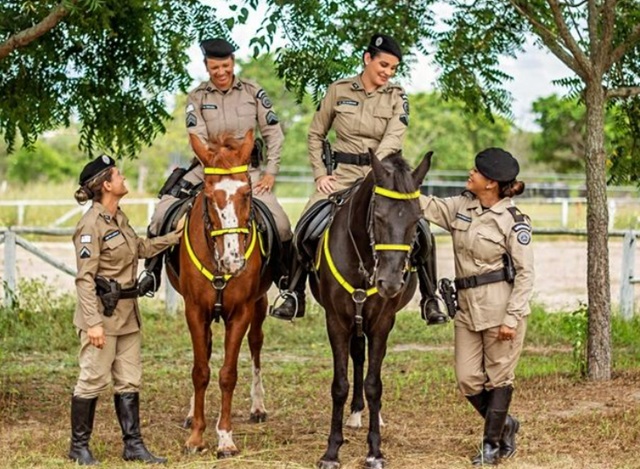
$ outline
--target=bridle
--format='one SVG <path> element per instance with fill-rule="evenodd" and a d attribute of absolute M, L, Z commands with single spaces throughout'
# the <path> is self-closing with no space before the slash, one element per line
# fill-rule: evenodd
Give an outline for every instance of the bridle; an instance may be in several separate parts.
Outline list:
<path fill-rule="evenodd" d="M 409 268 L 410 253 L 415 242 L 415 236 L 411 244 L 380 244 L 376 242 L 374 221 L 375 205 L 376 196 L 387 198 L 400 201 L 406 201 L 419 198 L 420 194 L 420 190 L 406 193 L 388 189 L 375 185 L 373 191 L 369 204 L 367 212 L 367 227 L 374 264 L 372 272 L 369 272 L 365 266 L 351 229 L 352 224 L 351 220 L 353 204 L 350 204 L 348 215 L 348 233 L 354 249 L 358 257 L 359 263 L 358 271 L 363 275 L 369 285 L 373 284 L 379 261 L 378 251 L 402 251 L 406 252 L 405 271 Z"/>

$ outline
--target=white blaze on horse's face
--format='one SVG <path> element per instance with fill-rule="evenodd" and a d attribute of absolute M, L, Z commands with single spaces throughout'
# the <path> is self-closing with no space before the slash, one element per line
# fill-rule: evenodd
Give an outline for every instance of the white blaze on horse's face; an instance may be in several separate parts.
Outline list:
<path fill-rule="evenodd" d="M 240 225 L 233 201 L 233 198 L 241 188 L 248 186 L 248 182 L 238 180 L 228 179 L 224 179 L 214 185 L 214 192 L 224 192 L 224 204 L 215 203 L 214 206 L 220 220 L 222 229 L 244 227 Z M 241 248 L 240 240 L 245 238 L 245 234 L 225 234 L 222 236 L 224 248 L 220 261 L 224 269 L 229 273 L 234 273 L 243 268 L 245 263 L 244 252 Z M 217 202 L 221 199 L 216 198 Z"/>

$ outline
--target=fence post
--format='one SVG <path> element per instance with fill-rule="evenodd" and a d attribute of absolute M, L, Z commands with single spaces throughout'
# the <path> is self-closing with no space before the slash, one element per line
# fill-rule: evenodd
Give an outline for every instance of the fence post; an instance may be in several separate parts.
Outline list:
<path fill-rule="evenodd" d="M 616 214 L 616 209 L 617 207 L 616 202 L 614 199 L 610 199 L 609 202 L 609 215 L 608 226 L 608 230 L 611 231 L 614 229 L 614 225 Z"/>
<path fill-rule="evenodd" d="M 561 218 L 562 216 L 561 225 L 565 229 L 568 225 L 569 204 L 569 200 L 565 198 L 561 200 L 561 209 L 562 207 Z"/>
<path fill-rule="evenodd" d="M 13 302 L 13 298 L 16 288 L 16 233 L 10 229 L 5 232 L 4 263 L 4 305 L 7 307 L 11 307 Z"/>
<path fill-rule="evenodd" d="M 623 241 L 622 270 L 620 296 L 620 311 L 623 319 L 631 319 L 634 313 L 634 289 L 632 281 L 634 277 L 635 253 L 635 247 L 636 239 L 633 231 L 626 231 Z"/>

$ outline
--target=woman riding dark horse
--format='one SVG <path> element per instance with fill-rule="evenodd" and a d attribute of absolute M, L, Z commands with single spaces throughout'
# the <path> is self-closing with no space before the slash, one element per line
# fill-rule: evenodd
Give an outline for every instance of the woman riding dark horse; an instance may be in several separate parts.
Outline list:
<path fill-rule="evenodd" d="M 370 468 L 381 468 L 386 464 L 380 448 L 380 413 L 382 392 L 381 369 L 386 350 L 387 339 L 395 321 L 395 313 L 407 304 L 414 295 L 417 277 L 410 272 L 410 257 L 421 215 L 419 203 L 419 187 L 430 166 L 431 153 L 427 155 L 413 172 L 399 152 L 380 161 L 372 153 L 371 158 L 372 170 L 349 199 L 338 209 L 319 246 L 317 274 L 309 276 L 313 295 L 326 311 L 326 322 L 334 359 L 334 376 L 331 390 L 333 402 L 331 426 L 327 450 L 318 463 L 319 469 L 335 469 L 339 467 L 338 453 L 343 441 L 342 427 L 344 408 L 349 389 L 347 372 L 349 355 L 353 358 L 354 372 L 354 387 L 351 413 L 360 413 L 364 407 L 363 392 L 366 397 L 370 414 L 368 439 L 369 449 L 365 464 Z M 369 365 L 365 378 L 364 373 L 365 348 L 367 344 Z"/>
<path fill-rule="evenodd" d="M 258 422 L 266 419 L 261 373 L 260 354 L 263 342 L 262 326 L 267 310 L 267 291 L 272 281 L 269 269 L 261 276 L 263 259 L 255 221 L 251 214 L 252 191 L 248 170 L 253 143 L 253 132 L 249 131 L 241 143 L 229 136 L 223 136 L 205 146 L 197 136 L 191 136 L 192 147 L 204 165 L 205 184 L 202 192 L 196 197 L 188 219 L 179 252 L 179 278 L 173 270 L 168 268 L 169 280 L 185 299 L 185 313 L 191 336 L 194 356 L 192 375 L 194 391 L 190 413 L 191 433 L 185 448 L 192 451 L 202 450 L 205 446 L 202 436 L 206 426 L 204 415 L 204 397 L 210 378 L 209 360 L 212 352 L 211 322 L 222 319 L 225 327 L 224 346 L 224 362 L 219 372 L 219 382 L 221 393 L 221 411 L 216 428 L 218 436 L 217 456 L 222 457 L 234 456 L 238 451 L 232 437 L 231 412 L 232 399 L 237 380 L 237 363 L 242 341 L 247 332 L 252 361 L 251 420 Z"/>

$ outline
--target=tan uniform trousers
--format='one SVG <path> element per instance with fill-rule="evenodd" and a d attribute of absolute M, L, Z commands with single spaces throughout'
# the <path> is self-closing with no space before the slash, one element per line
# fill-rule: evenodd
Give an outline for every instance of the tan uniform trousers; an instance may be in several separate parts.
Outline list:
<path fill-rule="evenodd" d="M 352 186 L 357 180 L 366 176 L 372 168 L 369 166 L 361 166 L 349 164 L 338 164 L 337 168 L 334 170 L 333 175 L 337 178 L 334 182 L 334 192 L 346 189 Z M 320 200 L 327 199 L 329 195 L 322 193 L 316 188 L 315 192 L 312 194 L 303 211 L 304 213 L 313 205 Z"/>
<path fill-rule="evenodd" d="M 90 344 L 86 331 L 80 331 L 81 348 L 79 354 L 80 374 L 73 395 L 85 399 L 95 398 L 108 389 L 113 380 L 114 392 L 118 394 L 130 392 L 139 393 L 142 375 L 141 352 L 141 331 L 128 334 L 115 336 L 107 335 L 105 346 L 101 349 Z"/>
<path fill-rule="evenodd" d="M 480 331 L 471 331 L 461 324 L 455 323 L 455 370 L 459 388 L 465 396 L 477 395 L 484 389 L 490 390 L 512 384 L 515 376 L 514 372 L 523 347 L 524 339 L 526 333 L 527 319 L 523 318 L 519 321 L 514 340 L 510 341 L 502 341 L 497 339 L 499 327 L 495 327 Z"/>
<path fill-rule="evenodd" d="M 281 241 L 285 242 L 292 239 L 292 234 L 290 221 L 282 207 L 272 192 L 266 192 L 255 196 L 255 197 L 263 202 L 271 212 L 274 218 Z M 167 194 L 163 196 L 157 204 L 149 225 L 149 230 L 152 236 L 157 236 L 166 213 L 177 199 L 177 198 Z M 201 183 L 204 179 L 204 174 L 202 166 L 196 166 L 183 177 L 183 179 L 195 185 Z M 256 184 L 261 178 L 261 174 L 260 170 L 256 168 L 249 171 L 252 184 Z"/>

